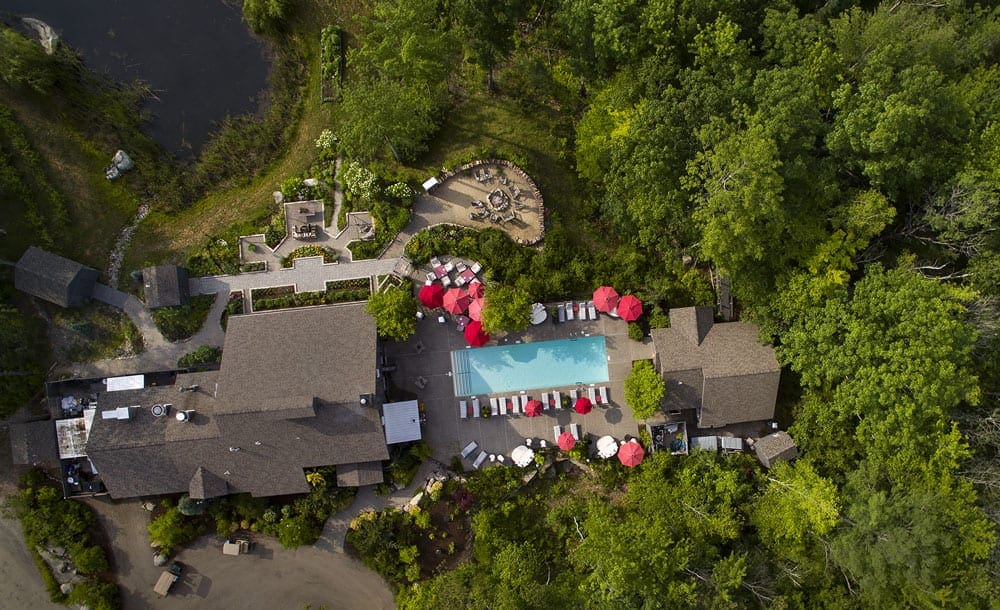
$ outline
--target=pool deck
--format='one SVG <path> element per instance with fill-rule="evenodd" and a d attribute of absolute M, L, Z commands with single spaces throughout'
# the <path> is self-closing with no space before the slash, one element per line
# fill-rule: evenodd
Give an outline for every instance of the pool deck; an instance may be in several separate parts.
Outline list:
<path fill-rule="evenodd" d="M 573 321 L 553 325 L 549 320 L 524 332 L 500 337 L 489 345 L 509 343 L 546 341 L 593 335 L 605 335 L 610 381 L 604 384 L 608 387 L 610 407 L 596 406 L 588 415 L 580 415 L 572 409 L 547 410 L 539 417 L 531 418 L 521 415 L 462 419 L 459 415 L 459 399 L 455 396 L 451 370 L 451 351 L 465 348 L 466 342 L 452 321 L 439 325 L 436 316 L 429 316 L 419 322 L 417 333 L 406 342 L 385 342 L 385 352 L 397 368 L 391 374 L 392 385 L 408 392 L 414 392 L 418 400 L 426 405 L 427 422 L 424 428 L 424 438 L 430 446 L 436 459 L 446 463 L 472 440 L 488 453 L 509 455 L 513 448 L 524 443 L 526 438 L 543 439 L 553 446 L 553 426 L 578 423 L 582 437 L 588 434 L 597 437 L 608 434 L 618 439 L 638 434 L 638 427 L 623 399 L 623 382 L 630 372 L 632 361 L 654 357 L 650 338 L 641 343 L 628 339 L 626 322 L 603 315 L 597 320 Z M 556 390 L 566 394 L 576 385 L 529 390 L 526 395 L 540 400 L 542 392 Z M 479 395 L 483 407 L 489 410 L 489 395 Z M 427 381 L 423 388 L 418 388 L 416 382 L 422 377 Z M 472 460 L 465 460 L 465 467 L 470 468 Z M 512 396 L 508 393 L 495 396 Z"/>

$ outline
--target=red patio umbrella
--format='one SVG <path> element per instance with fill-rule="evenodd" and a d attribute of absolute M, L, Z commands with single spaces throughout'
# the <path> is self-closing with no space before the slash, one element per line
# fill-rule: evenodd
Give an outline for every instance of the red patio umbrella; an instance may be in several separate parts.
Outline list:
<path fill-rule="evenodd" d="M 424 285 L 419 292 L 418 298 L 423 305 L 429 308 L 434 309 L 442 307 L 445 288 L 442 284 L 433 283 L 428 285 Z"/>
<path fill-rule="evenodd" d="M 480 347 L 486 344 L 490 338 L 488 334 L 483 331 L 481 322 L 477 321 L 472 321 L 465 327 L 464 336 L 467 342 L 474 347 Z"/>
<path fill-rule="evenodd" d="M 642 304 L 640 300 L 634 296 L 630 295 L 626 295 L 620 299 L 617 309 L 618 316 L 624 321 L 629 322 L 636 320 L 642 313 Z"/>
<path fill-rule="evenodd" d="M 619 305 L 619 296 L 613 287 L 607 286 L 600 286 L 593 294 L 593 300 L 596 309 L 602 312 L 611 312 Z"/>
<path fill-rule="evenodd" d="M 474 280 L 468 284 L 468 293 L 471 298 L 475 299 L 482 298 L 485 293 L 485 288 L 484 284 L 477 280 Z"/>
<path fill-rule="evenodd" d="M 620 448 L 617 455 L 621 463 L 629 468 L 634 467 L 641 463 L 644 457 L 644 450 L 638 442 L 630 441 L 625 443 Z"/>
<path fill-rule="evenodd" d="M 543 408 L 543 404 L 538 400 L 533 399 L 533 400 L 528 401 L 524 408 L 525 415 L 529 417 L 536 417 L 541 415 Z"/>
<path fill-rule="evenodd" d="M 592 409 L 592 404 L 588 397 L 580 396 L 576 401 L 574 405 L 574 409 L 581 414 L 588 414 Z"/>
<path fill-rule="evenodd" d="M 478 298 L 472 300 L 468 308 L 468 315 L 471 319 L 476 320 L 481 320 L 482 313 L 484 305 L 484 299 Z"/>
<path fill-rule="evenodd" d="M 451 288 L 444 294 L 443 301 L 443 306 L 448 313 L 459 314 L 467 310 L 470 300 L 466 290 L 459 288 Z"/>
<path fill-rule="evenodd" d="M 569 451 L 575 447 L 577 441 L 576 440 L 572 433 L 567 431 L 562 433 L 557 439 L 557 443 L 560 449 L 564 451 Z"/>

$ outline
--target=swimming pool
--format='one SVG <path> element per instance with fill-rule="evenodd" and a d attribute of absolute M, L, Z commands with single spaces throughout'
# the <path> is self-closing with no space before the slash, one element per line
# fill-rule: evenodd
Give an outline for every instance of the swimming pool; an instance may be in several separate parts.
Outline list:
<path fill-rule="evenodd" d="M 604 382 L 609 381 L 605 340 L 603 336 L 589 337 L 459 350 L 451 352 L 454 388 L 456 396 L 514 392 L 525 390 Z"/>

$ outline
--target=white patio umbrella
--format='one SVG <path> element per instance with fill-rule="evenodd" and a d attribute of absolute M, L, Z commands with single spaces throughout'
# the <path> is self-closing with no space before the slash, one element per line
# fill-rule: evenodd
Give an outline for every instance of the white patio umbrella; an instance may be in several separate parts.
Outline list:
<path fill-rule="evenodd" d="M 614 457 L 617 453 L 619 449 L 617 442 L 612 436 L 602 436 L 597 442 L 598 455 L 602 458 L 608 459 Z"/>
<path fill-rule="evenodd" d="M 525 445 L 518 445 L 511 453 L 511 459 L 517 466 L 524 467 L 528 466 L 534 460 L 534 451 L 529 447 Z"/>
<path fill-rule="evenodd" d="M 536 325 L 541 324 L 547 317 L 547 312 L 543 304 L 539 303 L 534 303 L 532 307 L 532 315 L 531 324 Z"/>

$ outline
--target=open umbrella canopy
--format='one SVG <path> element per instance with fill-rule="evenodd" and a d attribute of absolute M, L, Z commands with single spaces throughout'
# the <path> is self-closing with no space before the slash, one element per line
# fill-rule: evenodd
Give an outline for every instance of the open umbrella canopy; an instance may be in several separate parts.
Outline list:
<path fill-rule="evenodd" d="M 632 295 L 626 295 L 620 299 L 617 309 L 618 316 L 624 321 L 629 322 L 636 320 L 642 313 L 642 304 L 639 299 Z"/>
<path fill-rule="evenodd" d="M 511 453 L 511 460 L 518 466 L 525 467 L 531 464 L 534 458 L 534 452 L 531 448 L 524 445 L 516 446 Z"/>
<path fill-rule="evenodd" d="M 596 309 L 603 312 L 611 312 L 619 305 L 619 296 L 613 287 L 607 286 L 600 286 L 593 294 L 593 300 Z"/>
<path fill-rule="evenodd" d="M 468 293 L 470 297 L 474 299 L 483 298 L 485 293 L 485 288 L 484 284 L 477 280 L 474 280 L 468 284 Z"/>
<path fill-rule="evenodd" d="M 576 401 L 574 405 L 574 409 L 579 413 L 584 415 L 590 413 L 592 409 L 592 404 L 588 397 L 580 396 Z"/>
<path fill-rule="evenodd" d="M 541 415 L 543 408 L 543 404 L 538 400 L 532 400 L 528 401 L 524 408 L 526 416 L 531 417 L 536 417 Z"/>
<path fill-rule="evenodd" d="M 547 312 L 543 304 L 539 303 L 534 303 L 532 306 L 532 311 L 531 324 L 536 325 L 540 324 L 546 320 L 547 316 Z"/>
<path fill-rule="evenodd" d="M 433 283 L 428 285 L 424 285 L 419 292 L 418 297 L 421 303 L 426 307 L 433 309 L 442 307 L 443 303 L 443 299 L 445 292 L 445 287 L 438 283 Z"/>
<path fill-rule="evenodd" d="M 468 313 L 469 317 L 473 320 L 482 320 L 482 312 L 485 304 L 484 299 L 480 298 L 472 300 L 468 308 Z"/>
<path fill-rule="evenodd" d="M 451 288 L 444 294 L 443 301 L 443 305 L 446 311 L 453 314 L 458 314 L 466 311 L 470 303 L 470 299 L 466 290 L 459 288 Z"/>
<path fill-rule="evenodd" d="M 483 331 L 481 322 L 477 321 L 472 321 L 465 327 L 464 334 L 466 341 L 471 345 L 475 347 L 480 347 L 486 344 L 490 338 L 488 334 Z"/>
<path fill-rule="evenodd" d="M 564 432 L 557 438 L 557 443 L 560 449 L 564 451 L 569 451 L 574 448 L 576 444 L 576 440 L 572 433 L 568 432 Z"/>
<path fill-rule="evenodd" d="M 618 452 L 618 458 L 622 464 L 628 467 L 634 467 L 641 463 L 644 457 L 644 451 L 641 445 L 634 440 L 623 444 Z"/>
<path fill-rule="evenodd" d="M 612 436 L 606 435 L 597 440 L 597 449 L 599 457 L 607 459 L 615 456 L 618 451 L 619 446 L 616 440 Z"/>

